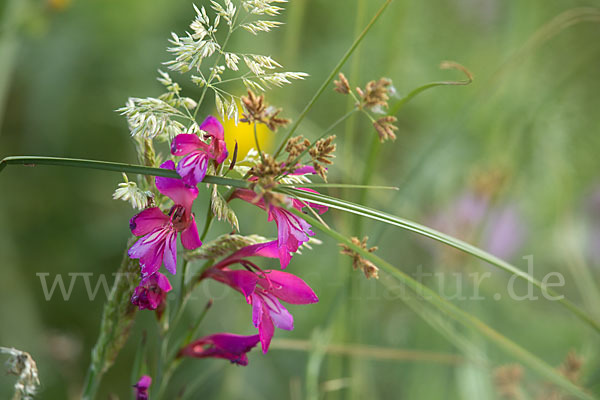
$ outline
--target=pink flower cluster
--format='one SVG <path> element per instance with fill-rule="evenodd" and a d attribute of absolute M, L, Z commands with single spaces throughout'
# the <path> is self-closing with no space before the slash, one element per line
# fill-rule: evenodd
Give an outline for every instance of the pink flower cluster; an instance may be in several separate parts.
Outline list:
<path fill-rule="evenodd" d="M 289 265 L 292 255 L 314 234 L 307 222 L 284 208 L 266 204 L 261 200 L 257 200 L 254 192 L 247 189 L 235 190 L 232 197 L 248 201 L 268 212 L 268 221 L 275 221 L 278 233 L 277 240 L 248 246 L 237 251 L 220 261 L 204 272 L 200 279 L 211 279 L 227 285 L 242 294 L 252 309 L 252 323 L 258 330 L 258 335 L 243 336 L 226 333 L 215 334 L 198 339 L 182 349 L 178 355 L 199 358 L 210 357 L 223 358 L 240 365 L 248 365 L 247 353 L 260 341 L 263 352 L 267 352 L 275 327 L 286 330 L 292 330 L 294 325 L 292 316 L 281 302 L 292 304 L 308 304 L 317 302 L 318 298 L 310 287 L 301 279 L 289 273 L 277 270 L 262 270 L 250 259 L 255 257 L 278 258 L 282 269 Z M 131 301 L 141 309 L 156 310 L 160 319 L 166 303 L 166 294 L 173 289 L 167 277 L 158 271 L 163 264 L 169 273 L 176 274 L 177 266 L 177 236 L 185 249 L 192 250 L 202 246 L 191 205 L 198 196 L 197 184 L 204 180 L 210 161 L 217 167 L 229 156 L 225 144 L 223 127 L 215 117 L 209 116 L 199 127 L 205 133 L 202 138 L 195 134 L 180 134 L 175 137 L 171 145 L 171 155 L 184 157 L 176 164 L 170 160 L 163 163 L 160 168 L 175 170 L 182 178 L 155 177 L 155 183 L 158 191 L 172 200 L 173 204 L 166 213 L 157 207 L 147 208 L 133 217 L 130 222 L 131 233 L 140 237 L 128 252 L 130 258 L 139 260 L 142 279 L 132 296 Z M 293 199 L 289 205 L 300 210 L 308 205 Z M 299 167 L 297 174 L 315 173 L 310 167 Z M 313 204 L 307 204 L 322 214 L 328 208 Z M 232 269 L 237 265 L 244 269 Z"/>

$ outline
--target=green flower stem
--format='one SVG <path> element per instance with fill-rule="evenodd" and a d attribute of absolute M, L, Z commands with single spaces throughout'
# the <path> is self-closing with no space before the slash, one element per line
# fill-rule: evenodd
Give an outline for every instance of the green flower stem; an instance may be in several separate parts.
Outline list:
<path fill-rule="evenodd" d="M 182 361 L 181 359 L 176 359 L 168 364 L 168 366 L 158 382 L 159 382 L 159 386 L 156 392 L 156 394 L 151 397 L 159 400 L 163 398 L 169 382 L 172 376 L 176 369 Z"/>
<path fill-rule="evenodd" d="M 257 129 L 257 125 L 256 121 L 254 121 L 253 126 L 254 137 L 256 146 L 262 162 L 264 163 L 265 161 L 265 156 L 262 151 L 259 143 Z"/>
<path fill-rule="evenodd" d="M 192 290 L 181 290 L 186 293 L 181 302 L 174 318 L 171 324 L 169 331 L 163 340 L 161 348 L 162 365 L 166 365 L 165 371 L 160 375 L 159 384 L 155 398 L 159 400 L 163 398 L 171 377 L 183 359 L 178 358 L 178 354 L 182 347 L 190 343 L 197 334 L 200 326 L 212 304 L 212 300 L 209 300 L 203 311 L 192 328 L 188 329 L 188 334 L 176 342 L 170 352 L 168 349 L 168 344 L 171 338 L 171 334 L 174 330 L 183 314 L 183 311 L 189 299 L 189 294 Z"/>
<path fill-rule="evenodd" d="M 187 345 L 198 335 L 200 326 L 206 315 L 208 311 L 212 306 L 213 302 L 211 298 L 207 303 L 203 311 L 196 321 L 196 322 L 192 328 L 190 329 L 188 334 L 180 347 L 183 347 Z"/>
<path fill-rule="evenodd" d="M 59 157 L 29 156 L 11 156 L 3 159 L 0 163 L 0 172 L 8 165 L 25 165 L 29 166 L 44 165 L 52 165 L 103 170 L 121 172 L 127 172 L 145 175 L 158 176 L 180 179 L 181 178 L 176 171 L 160 168 L 156 168 L 139 165 L 84 159 L 65 158 Z M 240 188 L 247 188 L 249 184 L 241 180 L 210 175 L 206 175 L 202 183 L 225 185 Z"/>
<path fill-rule="evenodd" d="M 206 237 L 210 229 L 214 216 L 213 212 L 212 211 L 211 204 L 208 204 L 207 209 L 207 214 L 205 220 L 205 225 L 203 229 L 202 233 L 200 236 L 200 240 L 203 241 Z"/>
<path fill-rule="evenodd" d="M 343 200 L 321 194 L 312 193 L 295 189 L 283 189 L 281 191 L 301 200 L 323 205 L 390 224 L 435 240 L 472 255 L 520 278 L 530 283 L 554 297 L 559 297 L 557 293 L 530 275 L 505 261 L 483 250 L 451 236 L 442 233 L 426 226 L 367 207 Z M 561 298 L 557 300 L 571 312 L 600 333 L 600 324 L 584 311 L 561 295 Z"/>
<path fill-rule="evenodd" d="M 104 307 L 100 328 L 100 334 L 91 354 L 91 359 L 82 392 L 82 400 L 93 400 L 99 388 L 102 376 L 111 367 L 129 335 L 137 309 L 130 301 L 131 294 L 139 283 L 139 264 L 137 260 L 130 259 L 125 251 L 119 272 L 116 277 L 108 300 Z"/>
<path fill-rule="evenodd" d="M 423 285 L 381 258 L 356 245 L 346 237 L 321 223 L 316 219 L 290 207 L 289 211 L 301 217 L 321 231 L 341 243 L 345 244 L 365 258 L 376 264 L 380 268 L 400 281 L 412 291 L 444 313 L 467 328 L 477 330 L 500 347 L 539 374 L 557 384 L 570 393 L 581 399 L 593 400 L 594 398 L 559 373 L 545 362 L 490 327 L 472 315 L 464 311 L 443 298 L 434 291 Z"/>
<path fill-rule="evenodd" d="M 188 261 L 184 261 L 181 273 L 181 278 L 180 287 L 177 305 L 177 315 L 179 311 L 179 310 L 183 308 L 184 306 L 184 300 L 187 294 L 186 288 L 186 277 L 188 269 L 190 262 Z"/>
<path fill-rule="evenodd" d="M 386 0 L 359 36 L 355 40 L 347 51 L 323 83 L 309 102 L 302 111 L 292 126 L 275 153 L 272 158 L 276 158 L 284 148 L 287 142 L 292 136 L 297 129 L 304 118 L 330 84 L 363 39 L 391 2 L 391 0 Z"/>

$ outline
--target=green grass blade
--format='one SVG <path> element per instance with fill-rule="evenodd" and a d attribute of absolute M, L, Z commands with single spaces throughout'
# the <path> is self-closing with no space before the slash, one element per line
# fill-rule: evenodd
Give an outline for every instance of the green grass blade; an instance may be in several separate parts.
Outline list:
<path fill-rule="evenodd" d="M 394 277 L 436 308 L 469 329 L 475 330 L 486 337 L 516 359 L 536 372 L 541 376 L 549 380 L 580 399 L 594 400 L 594 398 L 563 376 L 558 371 L 536 356 L 501 334 L 474 316 L 462 310 L 440 296 L 434 291 L 423 285 L 381 258 L 357 246 L 341 234 L 326 226 L 314 218 L 292 208 L 289 211 L 303 218 L 312 225 L 337 241 L 346 245 L 363 257 L 374 263 L 383 271 Z"/>
<path fill-rule="evenodd" d="M 321 194 L 312 193 L 296 189 L 283 189 L 283 191 L 301 200 L 323 205 L 390 224 L 435 240 L 472 255 L 499 268 L 517 276 L 521 279 L 527 281 L 555 298 L 558 294 L 527 273 L 505 261 L 481 249 L 456 238 L 420 224 L 377 210 L 333 197 Z M 563 296 L 558 301 L 570 311 L 600 333 L 600 324 L 584 311 Z"/>
<path fill-rule="evenodd" d="M 55 157 L 31 156 L 11 156 L 3 159 L 0 163 L 0 172 L 8 165 L 25 165 L 29 166 L 44 165 L 52 165 L 103 170 L 155 176 L 159 176 L 179 179 L 181 178 L 176 171 L 166 169 L 149 167 L 140 165 L 82 159 Z M 241 180 L 210 175 L 206 175 L 203 183 L 223 185 L 240 188 L 247 188 L 249 183 Z"/>
<path fill-rule="evenodd" d="M 334 188 L 357 189 L 361 189 L 384 190 L 399 190 L 399 187 L 389 186 L 363 185 L 353 184 L 323 183 L 301 183 L 297 184 L 282 184 L 278 187 L 290 189 L 301 188 Z"/>

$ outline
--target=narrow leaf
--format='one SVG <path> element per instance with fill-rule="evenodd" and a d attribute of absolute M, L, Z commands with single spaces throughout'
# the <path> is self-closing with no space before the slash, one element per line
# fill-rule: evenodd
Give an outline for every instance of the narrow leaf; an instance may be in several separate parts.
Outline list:
<path fill-rule="evenodd" d="M 521 279 L 529 282 L 554 297 L 559 295 L 527 273 L 499 258 L 483 250 L 451 236 L 425 226 L 384 212 L 326 195 L 294 189 L 282 189 L 281 191 L 301 200 L 323 205 L 390 224 L 435 240 L 472 255 L 517 276 Z M 587 313 L 562 296 L 558 301 L 570 311 L 600 333 L 600 324 Z"/>
<path fill-rule="evenodd" d="M 303 218 L 309 223 L 329 236 L 354 250 L 405 285 L 416 294 L 439 310 L 466 327 L 477 331 L 486 337 L 512 356 L 545 378 L 581 399 L 593 400 L 594 398 L 563 376 L 558 371 L 536 356 L 501 334 L 474 316 L 464 311 L 440 296 L 435 292 L 379 257 L 356 245 L 346 237 L 321 223 L 316 219 L 290 207 L 289 211 Z"/>

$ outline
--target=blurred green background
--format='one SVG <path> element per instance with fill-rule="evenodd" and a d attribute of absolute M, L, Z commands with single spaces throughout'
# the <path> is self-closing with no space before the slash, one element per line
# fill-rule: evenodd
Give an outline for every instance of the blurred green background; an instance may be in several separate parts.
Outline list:
<path fill-rule="evenodd" d="M 528 267 L 524 256 L 533 256 L 534 275 L 539 279 L 554 271 L 564 274 L 566 285 L 558 290 L 600 319 L 597 285 L 600 265 L 600 138 L 598 112 L 600 105 L 600 12 L 595 1 L 440 0 L 415 2 L 395 0 L 343 70 L 355 87 L 382 76 L 391 78 L 400 95 L 432 80 L 463 79 L 458 72 L 438 70 L 439 62 L 452 59 L 468 67 L 476 78 L 470 86 L 436 88 L 419 96 L 399 112 L 398 140 L 381 145 L 372 183 L 399 186 L 401 191 L 368 193 L 328 191 L 430 225 L 487 248 L 496 239 L 510 248 L 501 254 L 520 267 Z M 330 239 L 317 235 L 325 243 L 295 258 L 287 271 L 298 274 L 312 286 L 321 299 L 317 305 L 289 307 L 297 322 L 294 332 L 276 331 L 274 346 L 267 356 L 254 349 L 246 369 L 218 360 L 191 360 L 175 375 L 173 389 L 199 381 L 195 398 L 226 399 L 489 399 L 502 398 L 494 378 L 495 367 L 516 362 L 474 333 L 462 332 L 488 361 L 484 363 L 465 362 L 461 351 L 401 301 L 397 283 L 385 277 L 367 282 Z M 135 162 L 135 151 L 124 118 L 114 111 L 130 97 L 158 96 L 162 89 L 155 79 L 160 63 L 170 59 L 165 50 L 171 30 L 182 34 L 195 15 L 190 1 L 157 0 L 1 0 L 0 11 L 0 155 L 46 155 Z M 80 277 L 68 302 L 56 295 L 46 302 L 38 273 L 63 274 L 81 272 L 109 275 L 117 269 L 129 234 L 128 221 L 134 211 L 125 203 L 110 199 L 120 174 L 53 167 L 13 167 L 0 174 L 0 345 L 29 351 L 38 363 L 42 385 L 39 399 L 77 399 L 97 334 L 105 295 L 90 301 Z M 462 279 L 464 294 L 473 293 L 471 273 L 492 272 L 479 288 L 483 300 L 452 300 L 555 367 L 561 364 L 571 349 L 583 360 L 579 383 L 600 396 L 599 336 L 552 300 L 517 301 L 507 298 L 509 275 L 415 235 L 332 211 L 325 215 L 327 222 L 349 235 L 370 236 L 382 256 L 407 273 L 422 271 L 444 273 L 445 281 L 426 276 L 425 284 L 451 297 Z M 274 33 L 234 38 L 233 47 L 270 54 L 289 70 L 309 72 L 310 79 L 269 93 L 269 102 L 284 107 L 284 115 L 295 118 L 382 1 L 358 0 L 291 0 L 283 17 L 287 24 Z M 239 295 L 215 284 L 198 289 L 187 317 L 192 322 L 210 296 L 216 300 L 201 333 L 225 331 L 251 335 L 250 308 Z M 331 182 L 360 183 L 374 131 L 366 120 L 358 117 L 337 129 L 338 157 L 328 176 Z M 142 332 L 147 331 L 151 347 L 156 345 L 153 313 L 141 312 L 127 346 L 104 379 L 100 399 L 114 394 L 123 400 L 131 395 L 130 367 Z M 300 133 L 313 139 L 351 106 L 345 98 L 328 90 L 301 126 Z M 242 233 L 276 234 L 274 228 L 255 207 L 238 203 Z M 531 398 L 548 398 L 544 380 L 525 369 L 522 386 Z M 492 193 L 486 214 L 471 220 L 476 206 L 464 198 Z M 0 398 L 10 398 L 14 378 L 0 374 Z M 321 354 L 317 349 L 329 343 L 349 354 Z M 357 353 L 357 344 L 385 348 Z M 198 202 L 196 213 L 205 216 L 206 201 Z M 412 358 L 391 349 L 419 351 Z M 519 295 L 527 292 L 525 285 L 515 285 Z M 223 223 L 214 232 L 229 230 Z M 208 103 L 202 114 L 213 112 Z"/>

